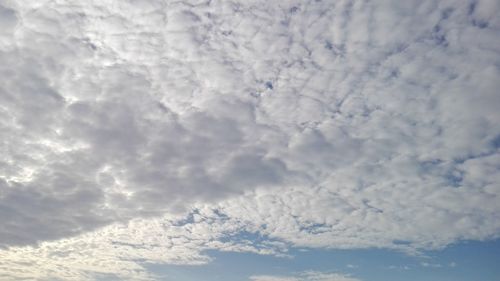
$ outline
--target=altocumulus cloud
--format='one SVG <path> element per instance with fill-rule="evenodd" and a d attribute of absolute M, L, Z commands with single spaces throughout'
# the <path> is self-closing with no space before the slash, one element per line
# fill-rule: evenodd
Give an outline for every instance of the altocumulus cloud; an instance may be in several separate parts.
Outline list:
<path fill-rule="evenodd" d="M 500 112 L 500 22 L 498 1 L 302 1 L 76 1 L 6 1 L 0 1 L 0 133 L 1 137 L 0 180 L 0 277 L 5 278 L 62 278 L 66 280 L 93 280 L 106 275 L 145 280 L 154 279 L 142 263 L 197 264 L 211 262 L 204 250 L 238 251 L 286 257 L 289 247 L 338 248 L 382 247 L 415 253 L 423 249 L 438 249 L 463 239 L 484 240 L 500 236 Z M 308 272 L 294 277 L 253 276 L 253 280 L 355 280 L 347 276 Z M 254 233 L 264 238 L 258 241 L 242 239 L 237 233 Z"/>

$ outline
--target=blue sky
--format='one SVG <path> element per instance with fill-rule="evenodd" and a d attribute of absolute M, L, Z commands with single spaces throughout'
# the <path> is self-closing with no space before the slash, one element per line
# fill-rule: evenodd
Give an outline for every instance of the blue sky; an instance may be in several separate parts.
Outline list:
<path fill-rule="evenodd" d="M 348 274 L 361 280 L 382 281 L 398 280 L 419 281 L 460 281 L 475 280 L 494 281 L 499 280 L 500 270 L 497 265 L 500 258 L 500 240 L 485 242 L 465 241 L 438 251 L 428 251 L 419 256 L 411 256 L 398 252 L 379 249 L 355 250 L 309 250 L 291 249 L 292 258 L 264 257 L 252 254 L 211 252 L 215 260 L 209 264 L 198 266 L 179 266 L 157 265 L 147 267 L 158 275 L 158 280 L 179 280 L 194 281 L 198 280 L 215 281 L 244 281 L 256 273 L 277 276 L 292 276 L 298 272 L 304 271 L 337 272 Z"/>
<path fill-rule="evenodd" d="M 500 216 L 500 1 L 496 0 L 281 0 L 36 0 L 28 1 L 0 0 L 0 211 L 0 280 L 63 280 L 286 281 L 475 280 L 498 281 Z"/>

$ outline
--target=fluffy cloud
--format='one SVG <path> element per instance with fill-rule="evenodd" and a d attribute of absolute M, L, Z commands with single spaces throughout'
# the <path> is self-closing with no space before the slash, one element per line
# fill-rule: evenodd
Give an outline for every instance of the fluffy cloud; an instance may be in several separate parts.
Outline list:
<path fill-rule="evenodd" d="M 211 248 L 283 255 L 287 246 L 341 248 L 385 247 L 413 252 L 423 249 L 437 249 L 462 239 L 491 239 L 500 235 L 499 207 L 500 203 L 500 121 L 499 107 L 500 67 L 499 6 L 496 1 L 385 1 L 377 4 L 364 1 L 282 1 L 276 3 L 261 1 L 86 1 L 0 1 L 0 126 L 2 156 L 0 160 L 0 242 L 2 259 L 7 261 L 1 271 L 11 277 L 26 272 L 20 258 L 45 265 L 50 273 L 66 266 L 45 259 L 60 252 L 75 256 L 78 264 L 61 279 L 82 278 L 82 272 L 98 271 L 99 266 L 82 264 L 81 257 L 100 256 L 111 274 L 130 277 L 123 270 L 135 270 L 143 279 L 149 276 L 137 261 L 201 263 L 211 260 L 201 252 Z M 200 239 L 183 225 L 184 238 L 175 240 L 169 233 L 181 216 L 192 215 L 202 212 L 209 221 L 189 221 L 190 227 L 199 228 L 208 236 Z M 165 239 L 140 248 L 135 225 L 140 220 L 143 233 L 156 233 Z M 235 238 L 241 232 L 253 233 L 271 241 L 244 242 Z M 167 256 L 156 253 L 169 245 L 178 245 Z M 115 236 L 127 236 L 128 241 L 116 243 Z M 109 251 L 114 247 L 125 247 L 129 250 Z M 96 248 L 86 253 L 75 249 Z"/>

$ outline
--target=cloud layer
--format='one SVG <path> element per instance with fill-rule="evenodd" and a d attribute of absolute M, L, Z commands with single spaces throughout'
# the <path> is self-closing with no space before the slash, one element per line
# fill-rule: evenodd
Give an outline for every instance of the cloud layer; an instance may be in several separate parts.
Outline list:
<path fill-rule="evenodd" d="M 286 247 L 356 248 L 381 247 L 414 252 L 423 249 L 437 249 L 463 239 L 484 240 L 500 236 L 500 111 L 500 35 L 499 4 L 495 1 L 384 1 L 376 4 L 366 1 L 114 1 L 65 1 L 0 1 L 0 127 L 2 155 L 0 165 L 0 255 L 5 262 L 0 270 L 4 276 L 45 277 L 71 279 L 92 279 L 94 272 L 147 279 L 149 275 L 138 261 L 198 264 L 211 260 L 202 251 L 216 249 L 286 255 Z M 70 255 L 78 266 L 67 267 L 67 257 L 58 262 L 57 255 Z M 260 237 L 258 241 L 240 239 L 242 232 Z M 37 263 L 37 271 L 16 270 Z M 82 258 L 91 257 L 93 265 L 83 263 Z M 161 240 L 148 241 L 152 233 Z"/>

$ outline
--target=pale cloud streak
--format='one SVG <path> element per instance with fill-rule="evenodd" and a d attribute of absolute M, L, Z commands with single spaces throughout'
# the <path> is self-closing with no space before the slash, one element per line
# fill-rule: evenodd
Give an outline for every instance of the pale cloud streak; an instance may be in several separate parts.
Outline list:
<path fill-rule="evenodd" d="M 312 271 L 304 272 L 299 273 L 294 276 L 281 276 L 263 275 L 251 276 L 250 279 L 252 281 L 360 281 L 359 279 L 351 277 L 350 276 L 337 273 L 327 273 Z"/>

